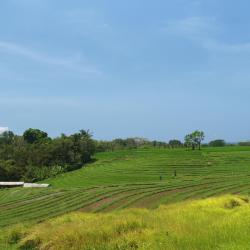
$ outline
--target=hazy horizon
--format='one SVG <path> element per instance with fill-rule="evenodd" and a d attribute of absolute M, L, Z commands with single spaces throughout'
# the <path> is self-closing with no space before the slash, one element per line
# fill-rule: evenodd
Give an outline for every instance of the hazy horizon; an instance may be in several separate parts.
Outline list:
<path fill-rule="evenodd" d="M 228 142 L 246 141 L 250 139 L 250 119 L 249 112 L 250 74 L 249 70 L 250 54 L 249 9 L 250 5 L 248 1 L 183 0 L 171 1 L 127 1 L 123 2 L 112 0 L 97 1 L 35 0 L 10 0 L 1 2 L 0 16 L 0 132 L 6 127 L 18 134 L 29 128 L 38 128 L 47 132 L 52 137 L 65 133 L 70 134 L 82 129 L 90 129 L 97 139 L 109 140 L 113 138 L 140 137 L 165 141 L 175 138 L 182 139 L 188 133 L 198 129 L 205 131 L 207 141 L 214 139 L 224 139 Z"/>

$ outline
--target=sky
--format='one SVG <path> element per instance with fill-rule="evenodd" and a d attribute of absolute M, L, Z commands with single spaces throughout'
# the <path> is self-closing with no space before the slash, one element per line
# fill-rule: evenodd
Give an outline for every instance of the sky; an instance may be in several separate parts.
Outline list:
<path fill-rule="evenodd" d="M 90 129 L 97 139 L 107 140 L 119 137 L 141 137 L 166 141 L 173 138 L 182 139 L 189 132 L 198 129 L 205 131 L 207 141 L 220 138 L 233 142 L 250 139 L 250 67 L 250 18 L 249 14 L 250 4 L 248 0 L 235 1 L 231 0 L 128 0 L 124 1 L 114 0 L 2 0 L 0 4 L 0 132 L 8 128 L 18 134 L 22 134 L 26 128 L 38 128 L 47 132 L 54 137 L 63 133 L 70 134 L 82 129 Z"/>

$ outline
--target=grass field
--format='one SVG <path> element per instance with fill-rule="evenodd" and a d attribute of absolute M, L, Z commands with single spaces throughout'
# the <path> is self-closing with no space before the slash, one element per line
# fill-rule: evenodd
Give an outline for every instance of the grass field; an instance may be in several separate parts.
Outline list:
<path fill-rule="evenodd" d="M 250 194 L 250 147 L 236 147 L 205 148 L 201 151 L 187 151 L 183 149 L 145 149 L 102 153 L 96 154 L 96 161 L 79 170 L 61 175 L 53 179 L 42 181 L 46 183 L 50 183 L 51 187 L 47 189 L 27 189 L 17 188 L 0 190 L 0 227 L 8 226 L 19 223 L 30 222 L 38 222 L 73 211 L 96 212 L 107 212 L 124 208 L 156 208 L 162 204 L 170 204 L 184 200 L 204 198 L 228 193 L 246 195 Z M 177 177 L 173 176 L 176 170 Z"/>
<path fill-rule="evenodd" d="M 249 198 L 241 196 L 226 196 L 198 201 L 191 201 L 165 206 L 161 206 L 155 210 L 141 209 L 130 209 L 107 213 L 101 213 L 97 214 L 89 213 L 71 213 L 33 226 L 27 225 L 19 225 L 6 229 L 0 229 L 0 248 L 6 250 L 16 249 L 27 250 L 35 249 L 48 250 L 129 250 L 143 249 L 146 250 L 213 250 L 217 249 L 232 250 L 244 250 L 249 249 L 249 245 L 250 221 L 249 222 L 250 209 Z"/>

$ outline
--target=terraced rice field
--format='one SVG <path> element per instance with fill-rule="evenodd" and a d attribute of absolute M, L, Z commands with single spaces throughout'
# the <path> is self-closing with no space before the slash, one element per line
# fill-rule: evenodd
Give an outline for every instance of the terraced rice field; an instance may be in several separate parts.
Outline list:
<path fill-rule="evenodd" d="M 161 204 L 167 204 L 189 199 L 204 198 L 227 193 L 236 194 L 250 194 L 250 147 L 227 147 L 225 148 L 207 148 L 200 151 L 187 151 L 183 149 L 172 150 L 168 149 L 146 149 L 114 152 L 100 153 L 96 155 L 96 161 L 79 170 L 61 175 L 43 182 L 52 184 L 49 189 L 29 189 L 17 188 L 0 190 L 0 227 L 28 221 L 38 222 L 58 215 L 77 210 L 92 212 L 105 212 L 130 207 L 138 207 L 155 208 Z M 176 171 L 177 176 L 173 176 Z"/>

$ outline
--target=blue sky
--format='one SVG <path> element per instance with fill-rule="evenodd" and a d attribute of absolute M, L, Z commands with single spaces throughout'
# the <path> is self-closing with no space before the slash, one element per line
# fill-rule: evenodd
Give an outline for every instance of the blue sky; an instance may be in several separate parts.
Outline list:
<path fill-rule="evenodd" d="M 98 139 L 109 139 L 119 137 L 141 136 L 152 139 L 167 140 L 174 138 L 182 139 L 184 135 L 196 129 L 204 129 L 208 140 L 218 138 L 234 141 L 250 139 L 250 118 L 249 114 L 250 98 L 250 30 L 249 1 L 211 0 L 158 0 L 154 1 L 136 0 L 119 1 L 115 0 L 90 1 L 78 0 L 3 0 L 0 4 L 0 132 L 5 126 L 17 133 L 21 133 L 28 127 L 44 129 L 52 136 L 56 136 L 63 132 L 71 133 L 81 129 L 90 129 Z"/>

